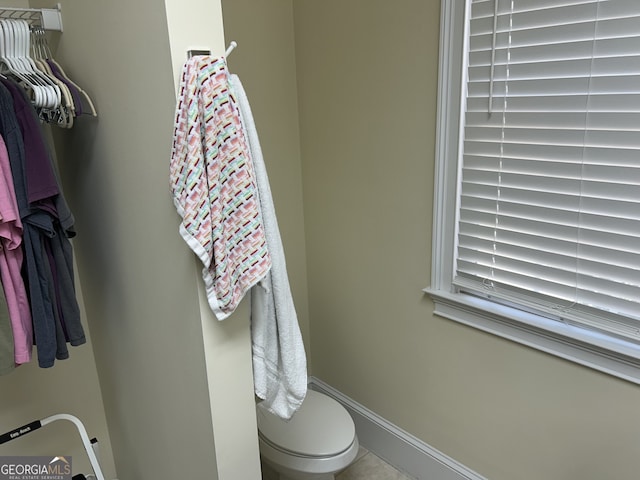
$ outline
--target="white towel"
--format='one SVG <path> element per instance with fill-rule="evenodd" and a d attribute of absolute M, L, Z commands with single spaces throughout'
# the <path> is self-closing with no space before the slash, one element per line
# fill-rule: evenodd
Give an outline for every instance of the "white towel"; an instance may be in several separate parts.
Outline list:
<path fill-rule="evenodd" d="M 230 83 L 236 95 L 254 166 L 259 200 L 264 224 L 267 246 L 271 256 L 272 266 L 268 275 L 251 290 L 251 328 L 255 393 L 262 401 L 261 406 L 281 418 L 289 420 L 298 409 L 306 396 L 307 386 L 306 356 L 288 279 L 284 251 L 282 244 L 265 164 L 263 158 L 258 136 L 247 96 L 237 75 L 231 75 Z"/>

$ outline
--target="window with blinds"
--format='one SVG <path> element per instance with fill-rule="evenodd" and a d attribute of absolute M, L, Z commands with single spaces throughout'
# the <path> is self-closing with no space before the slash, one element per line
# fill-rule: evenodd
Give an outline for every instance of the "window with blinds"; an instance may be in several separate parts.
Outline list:
<path fill-rule="evenodd" d="M 640 0 L 469 0 L 467 32 L 466 87 L 463 91 L 462 158 L 459 181 L 457 236 L 454 282 L 458 290 L 487 297 L 640 343 Z"/>

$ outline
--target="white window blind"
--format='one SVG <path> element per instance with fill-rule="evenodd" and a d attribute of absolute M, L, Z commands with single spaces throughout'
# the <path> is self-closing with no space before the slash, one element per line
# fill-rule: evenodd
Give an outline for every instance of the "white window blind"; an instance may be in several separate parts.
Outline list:
<path fill-rule="evenodd" d="M 487 296 L 640 343 L 640 0 L 472 0 L 469 9 L 467 79 L 464 111 L 456 255 L 454 282 L 459 290 Z"/>

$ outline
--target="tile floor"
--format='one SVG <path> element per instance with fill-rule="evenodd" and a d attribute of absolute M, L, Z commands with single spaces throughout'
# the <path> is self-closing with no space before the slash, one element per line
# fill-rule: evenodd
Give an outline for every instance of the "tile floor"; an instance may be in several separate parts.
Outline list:
<path fill-rule="evenodd" d="M 411 478 L 400 472 L 377 456 L 361 447 L 358 455 L 355 460 L 347 469 L 336 475 L 336 480 L 411 480 Z"/>
<path fill-rule="evenodd" d="M 349 467 L 336 475 L 336 480 L 411 480 L 411 478 L 403 474 L 372 453 L 361 447 L 357 457 Z M 268 466 L 263 465 L 263 480 L 273 480 L 277 478 Z"/>

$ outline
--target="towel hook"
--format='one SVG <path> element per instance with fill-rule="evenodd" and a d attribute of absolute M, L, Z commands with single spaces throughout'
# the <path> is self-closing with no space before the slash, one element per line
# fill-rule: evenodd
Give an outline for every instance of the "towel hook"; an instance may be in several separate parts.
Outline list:
<path fill-rule="evenodd" d="M 237 46 L 237 42 L 233 41 L 231 41 L 229 46 L 225 52 L 225 57 L 228 57 L 231 53 Z"/>

